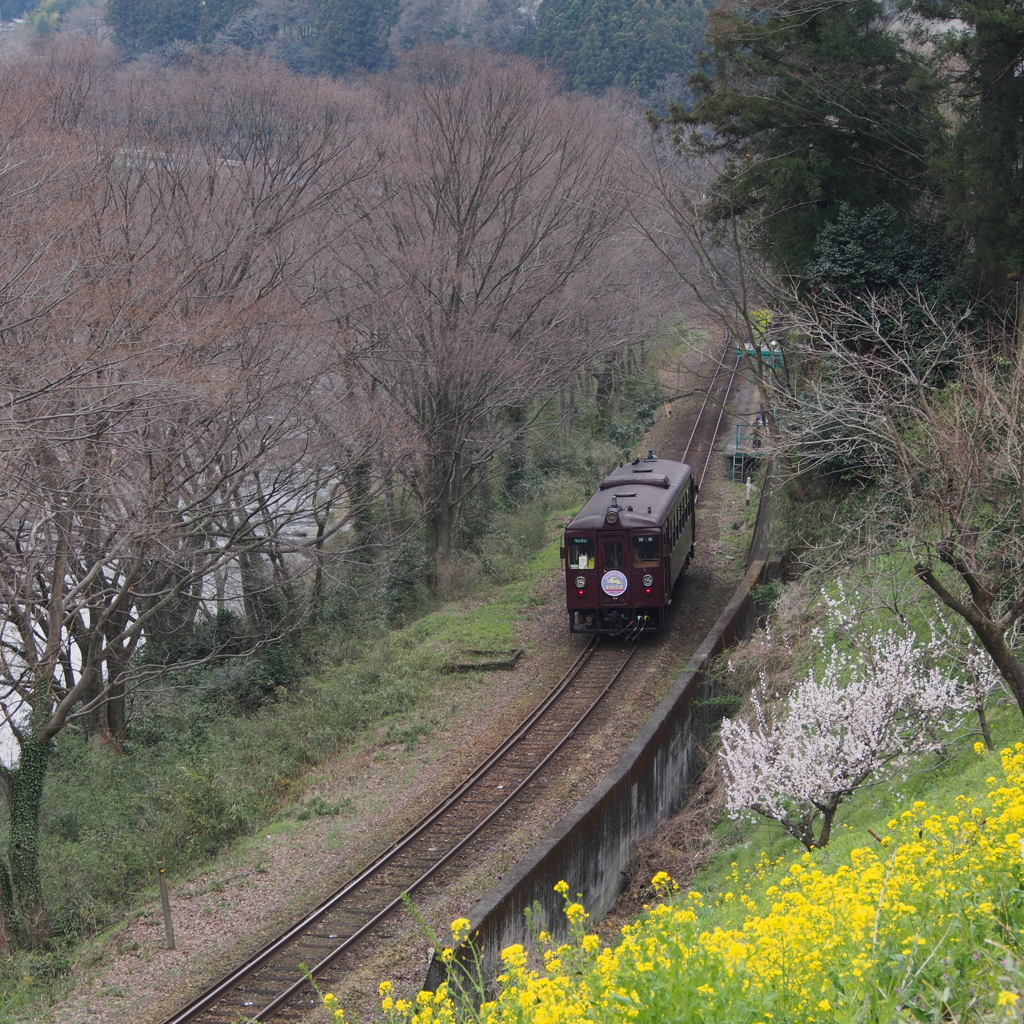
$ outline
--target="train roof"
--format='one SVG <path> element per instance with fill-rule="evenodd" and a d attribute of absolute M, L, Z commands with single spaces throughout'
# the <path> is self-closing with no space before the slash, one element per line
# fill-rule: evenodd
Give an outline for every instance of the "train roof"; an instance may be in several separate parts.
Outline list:
<path fill-rule="evenodd" d="M 692 476 L 691 467 L 687 464 L 656 457 L 652 452 L 644 459 L 621 465 L 606 476 L 599 488 L 567 526 L 567 530 L 605 528 L 605 513 L 613 503 L 619 506 L 619 527 L 623 529 L 658 528 L 675 502 L 679 492 Z"/>

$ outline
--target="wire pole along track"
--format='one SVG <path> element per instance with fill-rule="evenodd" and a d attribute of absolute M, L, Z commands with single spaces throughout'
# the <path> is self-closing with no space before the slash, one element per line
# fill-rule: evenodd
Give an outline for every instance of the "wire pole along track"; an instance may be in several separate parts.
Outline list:
<path fill-rule="evenodd" d="M 310 914 L 172 1016 L 163 1024 L 227 1024 L 241 1018 L 260 1021 L 301 1019 L 317 1001 L 305 973 L 322 978 L 336 962 L 400 904 L 402 894 L 415 891 L 484 829 L 534 778 L 572 736 L 623 671 L 636 649 L 634 645 L 603 643 L 595 638 L 562 680 L 494 753 L 472 772 L 445 799 L 391 847 Z"/>

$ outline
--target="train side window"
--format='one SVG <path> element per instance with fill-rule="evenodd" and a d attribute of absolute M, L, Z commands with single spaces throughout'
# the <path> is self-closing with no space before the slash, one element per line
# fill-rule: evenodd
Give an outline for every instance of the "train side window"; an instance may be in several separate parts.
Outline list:
<path fill-rule="evenodd" d="M 623 569 L 623 554 L 621 541 L 604 541 L 604 569 Z"/>
<path fill-rule="evenodd" d="M 659 555 L 658 540 L 657 535 L 646 535 L 644 536 L 634 536 L 633 541 L 633 568 L 657 567 Z"/>
<path fill-rule="evenodd" d="M 569 542 L 569 567 L 576 569 L 595 568 L 594 542 L 591 538 L 581 537 L 572 537 Z"/>

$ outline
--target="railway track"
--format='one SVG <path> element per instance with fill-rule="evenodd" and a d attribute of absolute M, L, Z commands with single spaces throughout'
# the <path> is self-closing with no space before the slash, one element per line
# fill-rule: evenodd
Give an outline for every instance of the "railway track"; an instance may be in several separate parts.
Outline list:
<path fill-rule="evenodd" d="M 412 894 L 458 854 L 525 790 L 583 723 L 624 670 L 636 648 L 631 644 L 594 640 L 569 671 L 503 744 L 470 774 L 448 796 L 392 846 L 329 897 L 319 907 L 168 1018 L 162 1024 L 231 1024 L 239 1020 L 290 1022 L 303 1020 L 319 1001 L 308 979 L 313 977 L 321 989 L 335 987 L 338 979 L 359 959 L 360 949 L 402 903 L 402 893 Z M 719 362 L 680 459 L 691 463 L 701 485 L 709 468 L 741 359 L 730 360 L 733 344 L 728 338 L 725 353 Z"/>
<path fill-rule="evenodd" d="M 594 640 L 560 682 L 494 753 L 465 778 L 453 792 L 375 861 L 350 880 L 310 914 L 166 1020 L 164 1024 L 227 1024 L 239 1020 L 300 1021 L 318 1000 L 306 974 L 325 985 L 380 923 L 402 903 L 402 893 L 413 893 L 472 840 L 521 793 L 574 734 L 625 669 L 635 650 L 634 645 Z"/>
<path fill-rule="evenodd" d="M 680 460 L 693 466 L 698 485 L 698 490 L 702 487 L 715 450 L 722 423 L 726 415 L 729 401 L 732 396 L 738 371 L 742 362 L 742 356 L 734 355 L 735 343 L 727 334 L 725 351 L 715 370 L 714 376 L 708 388 Z M 696 463 L 702 458 L 703 462 L 699 469 Z"/>

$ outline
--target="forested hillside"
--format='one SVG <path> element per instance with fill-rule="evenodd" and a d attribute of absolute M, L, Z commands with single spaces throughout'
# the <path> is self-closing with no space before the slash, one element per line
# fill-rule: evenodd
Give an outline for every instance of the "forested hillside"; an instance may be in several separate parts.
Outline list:
<path fill-rule="evenodd" d="M 256 50 L 283 59 L 293 70 L 341 75 L 357 72 L 373 72 L 392 67 L 400 54 L 420 45 L 452 44 L 534 56 L 560 73 L 567 88 L 599 94 L 610 87 L 647 95 L 661 90 L 676 98 L 684 91 L 685 77 L 696 69 L 706 23 L 707 0 L 571 0 L 545 0 L 523 6 L 502 0 L 292 0 L 219 0 L 215 4 L 181 0 L 166 4 L 141 0 L 108 0 L 105 17 L 124 53 L 132 56 L 155 51 L 172 60 L 181 55 L 184 47 L 198 45 L 220 52 L 233 48 Z"/>

